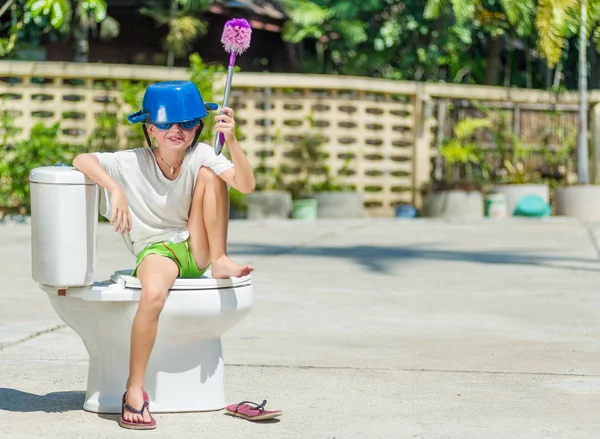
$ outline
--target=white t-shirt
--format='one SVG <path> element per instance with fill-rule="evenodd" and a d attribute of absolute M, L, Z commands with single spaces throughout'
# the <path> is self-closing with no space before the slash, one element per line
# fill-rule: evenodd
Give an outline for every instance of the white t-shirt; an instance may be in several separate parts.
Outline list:
<path fill-rule="evenodd" d="M 131 231 L 124 236 L 126 244 L 136 256 L 148 245 L 163 241 L 177 243 L 185 241 L 189 236 L 187 225 L 192 198 L 199 169 L 203 166 L 210 168 L 218 175 L 234 166 L 224 155 L 215 155 L 213 147 L 200 143 L 186 151 L 180 171 L 176 179 L 171 181 L 164 177 L 150 148 L 142 148 L 106 153 L 94 153 L 110 176 L 123 187 L 129 207 L 132 223 Z M 100 214 L 109 219 L 111 215 L 110 197 L 107 190 L 101 190 Z"/>

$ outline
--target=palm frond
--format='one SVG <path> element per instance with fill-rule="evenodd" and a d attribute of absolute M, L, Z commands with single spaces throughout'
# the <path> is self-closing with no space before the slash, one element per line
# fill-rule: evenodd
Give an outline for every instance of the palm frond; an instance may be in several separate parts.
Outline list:
<path fill-rule="evenodd" d="M 282 35 L 284 41 L 291 43 L 298 43 L 302 41 L 307 38 L 311 38 L 318 39 L 323 35 L 323 30 L 321 26 L 315 25 L 308 26 L 304 27 L 299 26 L 290 21 L 285 24 L 283 28 Z"/>
<path fill-rule="evenodd" d="M 529 35 L 533 30 L 533 21 L 536 14 L 536 4 L 535 0 L 501 0 L 502 8 L 511 26 L 515 27 L 518 34 L 522 36 Z"/>
<path fill-rule="evenodd" d="M 355 20 L 351 21 L 344 21 L 340 23 L 339 30 L 340 34 L 345 41 L 351 45 L 356 45 L 361 43 L 367 40 L 368 36 L 365 30 L 366 25 L 367 24 L 359 20 Z"/>
<path fill-rule="evenodd" d="M 360 2 L 355 2 L 351 0 L 345 0 L 336 2 L 332 5 L 330 9 L 332 16 L 342 19 L 352 19 L 356 18 L 360 10 L 359 6 Z"/>
<path fill-rule="evenodd" d="M 434 19 L 438 18 L 441 14 L 442 8 L 448 4 L 447 0 L 428 0 L 425 6 L 424 14 L 424 18 L 429 19 Z"/>
<path fill-rule="evenodd" d="M 481 0 L 451 0 L 452 5 L 454 14 L 458 23 L 462 23 L 467 21 L 473 19 L 478 8 L 481 9 Z"/>
<path fill-rule="evenodd" d="M 194 17 L 188 16 L 183 16 L 181 17 L 176 17 L 169 22 L 169 32 L 165 40 L 165 47 L 169 50 L 173 50 L 177 57 L 186 55 L 192 47 L 194 40 L 201 35 L 207 33 L 207 24 L 204 22 Z"/>
<path fill-rule="evenodd" d="M 570 27 L 573 23 L 573 14 L 572 9 L 577 0 L 540 0 L 538 6 L 538 11 L 535 24 L 538 34 L 537 45 L 541 54 L 547 61 L 548 67 L 554 67 L 559 61 L 565 46 Z"/>
<path fill-rule="evenodd" d="M 287 0 L 283 2 L 284 9 L 292 21 L 297 24 L 304 26 L 309 26 L 323 23 L 331 14 L 331 12 L 325 8 L 323 8 L 311 1 L 307 0 Z"/>

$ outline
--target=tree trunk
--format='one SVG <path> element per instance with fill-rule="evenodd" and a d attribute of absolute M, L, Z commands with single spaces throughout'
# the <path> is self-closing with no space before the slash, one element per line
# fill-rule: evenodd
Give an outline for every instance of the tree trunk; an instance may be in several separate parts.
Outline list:
<path fill-rule="evenodd" d="M 504 70 L 504 81 L 503 83 L 504 87 L 509 87 L 511 82 L 512 72 L 512 66 L 514 55 L 514 48 L 513 39 L 515 38 L 514 31 L 511 30 L 511 35 L 507 45 L 507 51 L 506 64 Z"/>
<path fill-rule="evenodd" d="M 285 43 L 285 47 L 286 51 L 288 65 L 292 73 L 297 73 L 301 72 L 301 67 L 299 49 L 299 45 L 290 43 Z"/>
<path fill-rule="evenodd" d="M 586 28 L 587 14 L 587 0 L 581 0 L 581 5 L 579 45 L 579 126 L 577 156 L 578 184 L 589 184 L 588 142 L 588 115 L 587 92 L 587 32 Z"/>
<path fill-rule="evenodd" d="M 169 47 L 167 54 L 167 65 L 168 67 L 172 67 L 174 66 L 175 54 L 173 49 Z M 171 20 L 172 20 L 176 17 L 177 11 L 177 1 L 175 0 L 171 0 L 170 19 Z M 170 27 L 170 22 L 169 25 Z M 170 28 L 169 31 L 170 33 Z"/>
<path fill-rule="evenodd" d="M 89 50 L 88 29 L 87 25 L 83 20 L 83 0 L 77 0 L 74 6 L 72 22 L 71 22 L 74 53 L 74 62 L 88 62 L 89 58 Z"/>
<path fill-rule="evenodd" d="M 532 78 L 531 57 L 530 50 L 531 49 L 527 48 L 525 54 L 526 52 L 526 88 L 532 88 Z"/>
<path fill-rule="evenodd" d="M 488 47 L 486 61 L 486 69 L 484 81 L 484 85 L 497 85 L 499 72 L 501 71 L 501 61 L 500 57 L 502 45 L 501 42 L 500 37 L 492 39 L 488 39 Z"/>

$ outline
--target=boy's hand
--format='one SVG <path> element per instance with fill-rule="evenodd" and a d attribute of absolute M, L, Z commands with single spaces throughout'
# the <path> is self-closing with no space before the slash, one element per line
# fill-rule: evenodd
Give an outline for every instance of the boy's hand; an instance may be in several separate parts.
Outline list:
<path fill-rule="evenodd" d="M 120 186 L 110 192 L 111 216 L 110 222 L 115 228 L 115 232 L 120 231 L 121 234 L 131 231 L 131 219 L 128 205 L 124 191 Z"/>
<path fill-rule="evenodd" d="M 224 107 L 222 110 L 223 114 L 217 115 L 214 118 L 217 123 L 215 127 L 215 131 L 223 134 L 225 138 L 225 143 L 230 145 L 236 141 L 235 130 L 235 126 L 234 113 L 232 109 L 228 107 Z"/>

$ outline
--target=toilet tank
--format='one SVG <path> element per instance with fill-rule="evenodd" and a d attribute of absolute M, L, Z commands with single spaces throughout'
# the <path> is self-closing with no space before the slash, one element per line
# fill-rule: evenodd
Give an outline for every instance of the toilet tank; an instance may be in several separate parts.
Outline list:
<path fill-rule="evenodd" d="M 33 168 L 29 175 L 31 198 L 32 277 L 38 283 L 59 287 L 92 285 L 95 271 L 96 245 L 96 233 L 98 213 L 98 186 L 74 167 L 62 165 Z"/>

